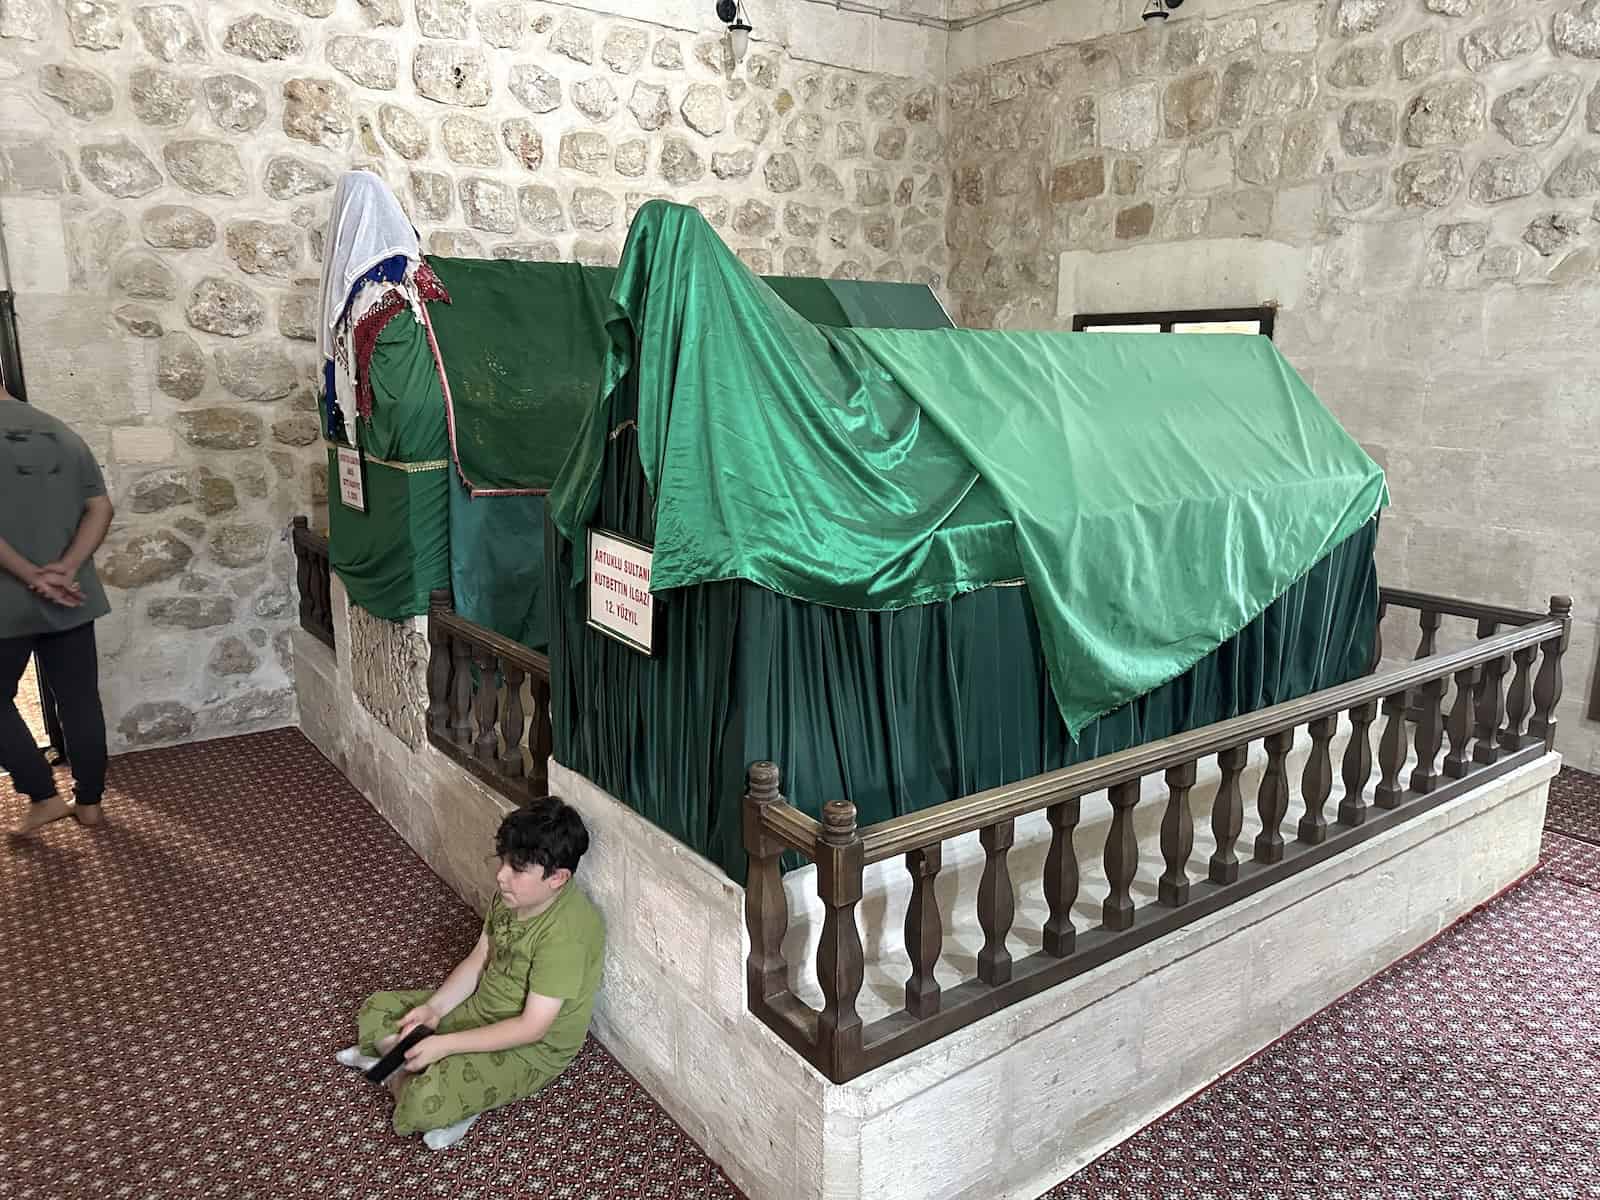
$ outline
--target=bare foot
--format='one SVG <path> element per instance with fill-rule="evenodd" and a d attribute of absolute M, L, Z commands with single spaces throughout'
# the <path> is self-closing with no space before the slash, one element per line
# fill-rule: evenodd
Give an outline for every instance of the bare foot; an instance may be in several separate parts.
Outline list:
<path fill-rule="evenodd" d="M 30 803 L 25 814 L 13 828 L 13 833 L 18 836 L 29 836 L 45 825 L 68 816 L 71 812 L 71 808 L 63 797 L 57 796 L 40 802 Z"/>
<path fill-rule="evenodd" d="M 72 815 L 80 825 L 92 828 L 100 825 L 103 820 L 103 812 L 100 804 L 87 805 L 81 804 L 75 804 L 72 808 Z"/>

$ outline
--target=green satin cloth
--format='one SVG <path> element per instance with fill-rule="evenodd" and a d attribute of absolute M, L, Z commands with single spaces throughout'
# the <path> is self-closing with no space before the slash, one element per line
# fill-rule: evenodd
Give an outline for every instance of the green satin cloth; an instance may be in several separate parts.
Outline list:
<path fill-rule="evenodd" d="M 330 566 L 343 582 L 351 601 L 374 615 L 393 621 L 427 612 L 430 591 L 445 585 L 449 577 L 449 540 L 447 518 L 449 475 L 444 466 L 422 471 L 406 471 L 371 461 L 366 462 L 364 482 L 365 512 L 350 509 L 341 502 L 336 451 L 328 449 Z"/>
<path fill-rule="evenodd" d="M 828 799 L 849 799 L 863 825 L 1254 710 L 1360 677 L 1371 659 L 1377 616 L 1374 520 L 1335 548 L 1238 633 L 1176 678 L 1069 735 L 1053 698 L 1032 603 L 1023 587 L 993 587 L 928 605 L 885 611 L 845 610 L 794 600 L 739 580 L 675 589 L 656 598 L 656 657 L 648 659 L 585 627 L 584 588 L 573 584 L 573 546 L 552 529 L 547 569 L 555 756 L 740 881 L 746 877 L 739 802 L 749 762 L 779 762 L 788 799 L 814 817 Z M 608 417 L 622 432 L 603 449 L 604 477 L 596 499 L 596 523 L 648 544 L 655 536 L 651 501 L 638 460 L 631 391 L 625 383 L 611 396 Z"/>
<path fill-rule="evenodd" d="M 1181 673 L 1238 631 L 1338 544 L 1371 520 L 1386 499 L 1383 472 L 1342 429 L 1265 337 L 1070 335 L 826 328 L 801 317 L 730 253 L 695 209 L 654 201 L 640 208 L 610 295 L 616 308 L 601 389 L 551 495 L 551 516 L 566 539 L 579 541 L 597 506 L 607 441 L 616 430 L 607 396 L 625 381 L 637 397 L 638 455 L 655 504 L 653 592 L 740 578 L 786 596 L 844 609 L 885 610 L 930 603 L 1021 576 L 1028 586 L 1057 703 L 1069 733 Z"/>

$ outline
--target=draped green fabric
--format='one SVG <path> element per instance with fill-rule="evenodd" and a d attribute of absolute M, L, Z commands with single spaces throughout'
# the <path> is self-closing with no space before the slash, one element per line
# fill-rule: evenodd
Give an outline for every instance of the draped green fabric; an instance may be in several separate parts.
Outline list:
<path fill-rule="evenodd" d="M 1028 590 L 994 586 L 935 603 L 886 611 L 853 611 L 797 601 L 739 580 L 679 588 L 656 596 L 656 657 L 648 659 L 585 627 L 584 588 L 573 584 L 574 548 L 552 528 L 548 569 L 554 751 L 558 760 L 589 778 L 742 882 L 745 870 L 739 803 L 749 762 L 771 759 L 783 768 L 785 795 L 814 817 L 829 799 L 850 799 L 866 824 L 1277 703 L 1360 676 L 1371 659 L 1377 612 L 1375 520 L 1335 547 L 1247 626 L 1181 675 L 1069 736 L 1053 699 Z M 651 501 L 633 442 L 631 389 L 625 380 L 606 407 L 607 420 L 623 431 L 605 447 L 594 522 L 645 543 L 656 537 Z"/>
<path fill-rule="evenodd" d="M 547 489 L 569 448 L 578 421 L 597 395 L 608 340 L 605 327 L 615 269 L 556 264 L 430 258 L 453 300 L 428 306 L 452 390 L 462 471 L 481 489 Z M 400 481 L 383 474 L 369 484 L 368 514 L 341 508 L 335 488 L 331 522 L 347 541 L 333 556 L 349 592 L 373 611 L 392 619 L 425 613 L 429 589 L 450 585 L 462 616 L 538 650 L 546 641 L 543 592 L 545 499 L 537 495 L 473 495 L 453 469 L 450 480 Z M 375 407 L 359 431 L 367 458 L 408 465 L 444 462 L 451 457 L 444 395 L 424 329 L 404 311 L 380 331 L 369 367 Z M 948 326 L 948 319 L 927 287 L 775 277 L 769 281 L 790 307 L 819 323 L 844 325 L 858 319 L 929 328 Z M 440 504 L 448 506 L 449 560 L 438 556 Z"/>
<path fill-rule="evenodd" d="M 640 463 L 655 504 L 653 592 L 739 578 L 784 595 L 838 608 L 884 610 L 937 602 L 1021 575 L 1027 580 L 1057 704 L 1070 733 L 1183 672 L 1246 625 L 1333 548 L 1370 521 L 1386 499 L 1383 472 L 1344 431 L 1265 338 L 1032 334 L 825 328 L 803 319 L 727 250 L 696 210 L 657 201 L 640 209 L 611 292 L 616 309 L 602 387 L 635 389 Z M 604 399 L 591 410 L 551 497 L 552 516 L 565 538 L 578 540 L 597 506 L 606 448 L 616 429 Z"/>
<path fill-rule="evenodd" d="M 448 470 L 444 465 L 422 470 L 408 470 L 367 460 L 364 483 L 366 512 L 352 510 L 340 502 L 336 449 L 328 449 L 330 565 L 343 582 L 351 601 L 377 616 L 396 621 L 426 612 L 430 592 L 449 583 Z"/>
<path fill-rule="evenodd" d="M 493 260 L 429 258 L 452 300 L 429 305 L 429 313 L 450 384 L 459 468 L 476 490 L 548 489 L 559 470 L 583 416 L 594 403 L 594 386 L 607 345 L 605 326 L 609 315 L 609 274 L 570 263 L 533 263 Z"/>
<path fill-rule="evenodd" d="M 429 257 L 430 262 L 451 295 L 451 303 L 431 303 L 429 311 L 451 388 L 460 469 L 478 490 L 548 489 L 558 472 L 578 428 L 595 399 L 609 342 L 606 327 L 614 312 L 610 298 L 616 270 L 575 264 Z M 766 281 L 790 308 L 816 323 L 826 325 L 891 324 L 899 328 L 944 328 L 951 324 L 931 291 L 920 285 L 772 278 Z"/>
<path fill-rule="evenodd" d="M 545 495 L 472 496 L 453 471 L 449 489 L 450 576 L 456 612 L 465 618 L 542 653 L 548 640 L 545 580 Z"/>
<path fill-rule="evenodd" d="M 359 437 L 362 450 L 370 457 L 402 463 L 440 462 L 449 457 L 442 390 L 425 331 L 408 310 L 393 316 L 378 335 L 368 369 L 374 395 L 371 420 L 360 422 Z"/>

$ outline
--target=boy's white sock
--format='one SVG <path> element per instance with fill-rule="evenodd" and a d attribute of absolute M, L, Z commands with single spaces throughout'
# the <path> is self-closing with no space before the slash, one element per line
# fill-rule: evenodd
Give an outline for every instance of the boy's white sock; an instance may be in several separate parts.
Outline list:
<path fill-rule="evenodd" d="M 364 1071 L 375 1065 L 380 1060 L 376 1057 L 366 1055 L 362 1053 L 359 1046 L 352 1046 L 337 1052 L 336 1057 L 337 1062 L 346 1067 Z"/>
<path fill-rule="evenodd" d="M 427 1131 L 423 1135 L 424 1144 L 431 1150 L 443 1150 L 459 1142 L 466 1134 L 477 1119 L 478 1113 L 450 1126 Z"/>

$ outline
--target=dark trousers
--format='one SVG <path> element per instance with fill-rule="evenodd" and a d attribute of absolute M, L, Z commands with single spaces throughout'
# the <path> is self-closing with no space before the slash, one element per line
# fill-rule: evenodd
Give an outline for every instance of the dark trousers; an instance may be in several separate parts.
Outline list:
<path fill-rule="evenodd" d="M 30 656 L 36 652 L 55 698 L 75 783 L 76 801 L 83 806 L 99 803 L 104 790 L 107 760 L 106 730 L 98 688 L 98 662 L 93 622 L 62 633 L 15 638 L 0 638 L 0 766 L 10 773 L 14 787 L 36 803 L 54 796 L 57 790 L 50 767 L 16 706 L 16 693 Z"/>

